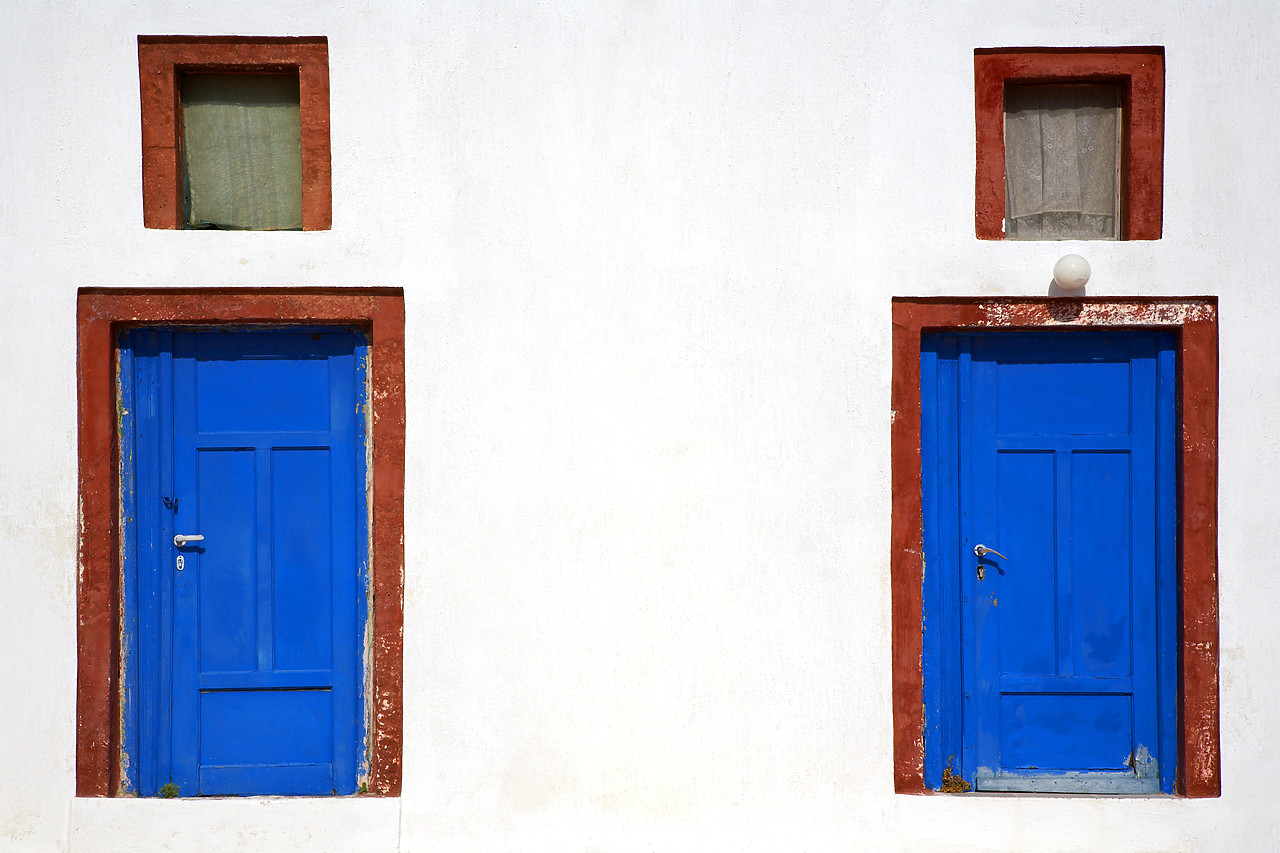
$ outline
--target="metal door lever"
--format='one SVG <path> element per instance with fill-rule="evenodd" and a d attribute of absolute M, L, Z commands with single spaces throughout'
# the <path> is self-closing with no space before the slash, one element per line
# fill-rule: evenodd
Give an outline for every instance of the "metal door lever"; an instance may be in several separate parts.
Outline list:
<path fill-rule="evenodd" d="M 176 547 L 182 547 L 191 542 L 203 541 L 205 537 L 201 534 L 191 535 L 178 534 L 173 537 L 173 542 Z"/>
<path fill-rule="evenodd" d="M 982 544 L 979 544 L 974 547 L 973 551 L 975 555 L 980 558 L 984 557 L 988 554 L 993 554 L 1007 560 L 1007 557 L 994 549 L 989 548 Z"/>

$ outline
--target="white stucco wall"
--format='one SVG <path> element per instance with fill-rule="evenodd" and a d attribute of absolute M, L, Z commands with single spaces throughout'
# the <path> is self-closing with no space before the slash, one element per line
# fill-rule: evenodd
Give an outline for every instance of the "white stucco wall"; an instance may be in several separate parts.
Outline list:
<path fill-rule="evenodd" d="M 1271 142 L 1280 130 L 1280 9 L 1267 0 L 1221 4 L 1134 0 L 1040 4 L 983 0 L 727 2 L 87 2 L 12 4 L 0 18 L 0 314 L 6 358 L 0 379 L 0 785 L 0 850 L 422 851 L 999 850 L 1280 850 L 1280 821 L 1269 783 L 1280 771 L 1280 577 L 1272 541 L 1280 506 L 1280 358 L 1274 353 L 1279 249 L 1271 234 L 1280 167 Z M 405 287 L 408 321 L 404 795 L 399 800 L 76 800 L 74 794 L 76 482 L 74 298 L 81 285 L 392 285 Z M 1046 293 L 1053 260 L 1074 249 L 1093 262 L 1090 295 L 1219 295 L 1221 302 L 1221 592 L 1223 797 L 1216 800 L 894 796 L 891 777 L 889 539 L 890 296 Z M 298 234 L 145 231 L 141 226 L 137 34 L 327 34 L 332 82 L 333 231 Z M 1154 243 L 982 243 L 973 237 L 973 49 L 980 46 L 1156 44 L 1167 48 L 1164 238 Z"/>

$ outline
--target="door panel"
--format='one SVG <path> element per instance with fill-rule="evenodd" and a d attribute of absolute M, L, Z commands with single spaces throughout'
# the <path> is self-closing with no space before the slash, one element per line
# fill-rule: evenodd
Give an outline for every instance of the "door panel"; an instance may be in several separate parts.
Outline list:
<path fill-rule="evenodd" d="M 278 506 L 272 518 L 273 622 L 282 629 L 274 634 L 273 658 L 275 667 L 282 670 L 323 669 L 331 666 L 333 633 L 332 615 L 333 577 L 331 548 L 332 536 L 332 485 L 328 474 L 332 466 L 330 450 L 321 448 L 289 448 L 272 451 L 272 494 L 280 494 L 301 483 L 312 484 L 283 506 Z"/>
<path fill-rule="evenodd" d="M 1071 611 L 1065 617 L 1071 620 L 1069 637 L 1075 640 L 1066 646 L 1073 656 L 1064 666 L 1076 674 L 1100 676 L 1132 676 L 1132 609 L 1129 598 L 1132 582 L 1129 535 L 1133 525 L 1129 514 L 1133 499 L 1130 487 L 1134 476 L 1130 454 L 1114 453 L 1077 452 L 1072 454 L 1071 467 L 1070 515 L 1073 528 L 1088 532 L 1085 536 L 1073 537 L 1071 545 L 1072 580 L 1074 584 L 1091 594 L 1073 597 Z"/>
<path fill-rule="evenodd" d="M 1013 577 L 1003 558 L 996 558 L 987 570 L 986 585 L 991 588 L 992 609 L 980 608 L 980 619 L 1001 617 L 998 647 L 999 671 L 1012 675 L 1054 675 L 1057 670 L 1057 626 L 1052 575 L 1019 572 Z M 1000 453 L 994 460 L 997 470 L 998 505 L 1004 510 L 997 515 L 996 534 L 980 541 L 1005 553 L 1016 549 L 1018 565 L 1054 565 L 1055 496 L 1054 491 L 1054 454 L 1041 452 Z M 1016 540 L 1019 547 L 1015 549 L 1007 547 Z"/>
<path fill-rule="evenodd" d="M 197 625 L 217 626 L 212 630 L 197 631 L 200 671 L 255 671 L 258 665 L 258 587 L 257 552 L 256 459 L 252 449 L 195 451 L 195 471 L 180 470 L 177 484 L 195 484 L 199 511 L 180 511 L 178 529 L 205 534 L 207 545 L 185 549 L 190 575 L 184 574 L 179 583 L 183 602 L 195 602 L 200 611 Z M 199 589 L 192 590 L 188 578 L 195 578 Z"/>
<path fill-rule="evenodd" d="M 124 336 L 122 365 L 149 382 L 132 381 L 136 427 L 124 458 L 165 473 L 137 480 L 134 504 L 155 513 L 158 523 L 137 524 L 138 556 L 125 569 L 137 573 L 137 589 L 155 592 L 136 606 L 138 644 L 158 652 L 145 657 L 155 672 L 139 673 L 137 706 L 145 724 L 139 727 L 140 793 L 150 794 L 170 780 L 185 794 L 349 794 L 356 790 L 363 733 L 361 647 L 367 591 L 364 462 L 363 340 L 354 332 L 289 329 L 215 330 L 137 331 Z M 204 539 L 176 547 L 173 533 L 202 535 Z"/>
<path fill-rule="evenodd" d="M 960 714 L 962 726 L 933 725 L 927 748 L 959 754 L 959 774 L 979 790 L 1150 792 L 1172 789 L 1174 679 L 1159 676 L 1173 656 L 1172 619 L 1158 617 L 1173 592 L 1172 537 L 1173 341 L 1165 335 L 1140 332 L 1014 332 L 926 336 L 922 358 L 925 426 L 926 562 L 947 577 L 926 579 L 926 630 L 955 632 L 929 641 L 927 654 L 954 660 L 926 661 L 926 697 L 939 704 L 933 715 Z M 953 487 L 945 472 L 953 468 L 959 472 Z"/>

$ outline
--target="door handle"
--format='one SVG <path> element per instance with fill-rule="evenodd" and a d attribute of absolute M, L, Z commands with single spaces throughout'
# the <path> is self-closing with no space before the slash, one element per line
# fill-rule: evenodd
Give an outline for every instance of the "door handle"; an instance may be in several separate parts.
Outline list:
<path fill-rule="evenodd" d="M 190 535 L 178 534 L 173 537 L 173 540 L 175 547 L 183 547 L 191 542 L 203 541 L 205 537 L 201 534 Z"/>
<path fill-rule="evenodd" d="M 980 559 L 985 557 L 989 554 L 993 554 L 1007 560 L 1007 557 L 999 552 L 987 547 L 982 544 L 978 544 L 973 548 L 973 553 Z M 982 582 L 985 578 L 985 565 L 979 563 L 976 568 L 977 579 Z"/>

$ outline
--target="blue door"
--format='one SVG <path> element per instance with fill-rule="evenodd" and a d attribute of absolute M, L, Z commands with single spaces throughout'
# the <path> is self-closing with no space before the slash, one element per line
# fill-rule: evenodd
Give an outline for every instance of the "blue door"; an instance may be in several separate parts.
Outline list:
<path fill-rule="evenodd" d="M 126 784 L 148 796 L 172 782 L 182 795 L 354 793 L 362 767 L 363 642 L 367 593 L 366 551 L 364 341 L 356 332 L 300 329 L 134 330 L 121 339 L 122 467 L 125 525 Z"/>
<path fill-rule="evenodd" d="M 945 765 L 977 790 L 1148 793 L 1173 790 L 1176 660 L 1174 649 L 1175 566 L 1174 341 L 1161 333 L 1057 331 L 927 335 L 922 352 L 922 412 L 926 534 L 926 729 L 927 779 L 937 788 Z"/>

